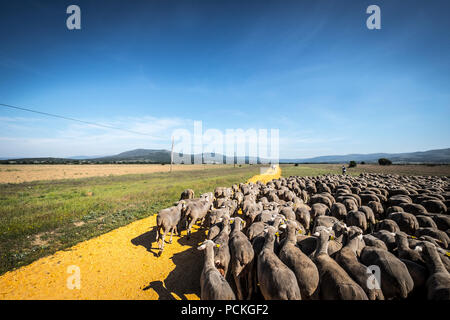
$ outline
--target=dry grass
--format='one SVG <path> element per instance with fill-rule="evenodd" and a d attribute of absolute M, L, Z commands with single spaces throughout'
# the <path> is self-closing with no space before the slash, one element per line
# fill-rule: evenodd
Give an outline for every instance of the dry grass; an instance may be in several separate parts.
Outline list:
<path fill-rule="evenodd" d="M 113 176 L 129 174 L 141 174 L 163 172 L 169 172 L 171 165 L 149 164 L 142 164 L 138 165 L 128 164 L 71 165 L 37 165 L 0 165 L 0 183 L 17 183 L 46 180 L 74 179 L 90 177 Z M 182 171 L 199 170 L 213 167 L 215 168 L 226 167 L 226 165 L 202 165 L 173 165 L 173 171 Z"/>
<path fill-rule="evenodd" d="M 135 165 L 130 164 L 68 165 L 37 165 L 0 165 L 0 183 L 18 183 L 47 180 L 75 179 L 91 177 L 114 176 L 130 174 L 141 174 L 163 172 L 169 172 L 170 165 L 150 164 Z M 381 166 L 373 164 L 358 164 L 356 168 L 349 168 L 346 172 L 358 174 L 362 172 L 385 173 L 407 175 L 443 175 L 450 176 L 450 165 L 401 165 Z M 293 170 L 295 171 L 304 168 L 317 169 L 317 174 L 330 173 L 340 173 L 342 164 L 301 164 Z M 173 165 L 173 171 L 183 171 L 198 170 L 214 168 L 229 167 L 229 165 Z M 294 165 L 282 165 L 282 167 L 290 167 Z M 292 170 L 288 170 L 289 174 Z"/>

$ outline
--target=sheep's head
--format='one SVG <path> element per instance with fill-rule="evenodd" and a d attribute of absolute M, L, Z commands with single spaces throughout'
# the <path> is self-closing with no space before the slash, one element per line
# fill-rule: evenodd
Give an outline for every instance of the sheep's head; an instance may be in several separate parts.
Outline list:
<path fill-rule="evenodd" d="M 317 226 L 313 235 L 314 236 L 315 236 L 322 240 L 326 241 L 330 240 L 334 240 L 334 234 L 332 228 L 333 227 Z"/>
<path fill-rule="evenodd" d="M 217 244 L 215 243 L 211 240 L 205 240 L 204 242 L 200 243 L 199 242 L 199 247 L 196 248 L 199 250 L 203 250 L 207 248 L 208 247 L 220 247 L 220 244 Z"/>
<path fill-rule="evenodd" d="M 271 238 L 277 236 L 279 236 L 279 234 L 275 227 L 271 226 L 265 226 L 264 231 L 264 235 L 270 239 Z"/>
<path fill-rule="evenodd" d="M 351 227 L 347 227 L 347 235 L 349 239 L 354 239 L 352 238 L 358 237 L 361 241 L 363 236 L 363 231 L 359 227 L 353 226 L 349 226 Z"/>
<path fill-rule="evenodd" d="M 184 212 L 186 208 L 187 204 L 185 200 L 181 200 L 177 202 L 176 205 L 181 211 L 182 212 Z"/>

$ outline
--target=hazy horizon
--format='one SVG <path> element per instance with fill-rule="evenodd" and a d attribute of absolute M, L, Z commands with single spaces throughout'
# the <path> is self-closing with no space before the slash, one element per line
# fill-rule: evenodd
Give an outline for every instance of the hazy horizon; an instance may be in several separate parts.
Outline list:
<path fill-rule="evenodd" d="M 341 156 L 360 155 L 383 154 L 395 154 L 381 151 L 380 152 L 362 153 L 355 152 L 347 154 L 328 154 L 319 156 L 303 157 L 280 157 L 280 160 L 288 160 L 305 159 L 316 158 L 326 156 Z M 135 149 L 125 150 L 114 154 L 92 155 L 76 155 L 61 157 L 51 157 L 54 158 L 61 158 L 74 159 L 83 157 L 90 158 L 97 158 L 113 156 L 126 152 L 130 151 L 139 150 L 156 150 L 171 151 L 167 149 L 158 149 L 148 148 L 150 149 L 142 148 Z M 47 158 L 48 156 L 24 157 L 4 157 L 0 154 L 0 160 L 16 159 L 27 158 Z M 401 153 L 406 153 L 425 152 L 430 151 L 450 149 L 448 146 L 447 148 L 420 150 L 404 152 Z M 245 157 L 246 155 L 237 154 L 236 157 Z M 228 157 L 232 157 L 234 155 L 224 154 Z M 203 154 L 208 154 L 208 152 L 203 152 Z"/>

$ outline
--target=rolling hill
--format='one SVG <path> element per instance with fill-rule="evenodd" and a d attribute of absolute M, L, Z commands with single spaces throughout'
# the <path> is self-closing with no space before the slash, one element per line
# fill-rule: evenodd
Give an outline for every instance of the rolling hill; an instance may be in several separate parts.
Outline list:
<path fill-rule="evenodd" d="M 279 163 L 347 163 L 352 160 L 357 162 L 376 163 L 379 158 L 388 158 L 394 163 L 423 163 L 446 164 L 450 164 L 450 148 L 440 149 L 420 152 L 402 153 L 384 153 L 362 154 L 333 155 L 308 158 L 284 159 L 280 159 Z M 44 157 L 40 158 L 0 159 L 0 163 L 9 163 L 12 161 L 15 163 L 75 163 L 79 162 L 84 163 L 115 163 L 119 162 L 136 163 L 170 163 L 170 151 L 162 149 L 136 149 L 109 156 L 97 157 L 82 156 L 66 158 L 54 158 Z M 240 163 L 249 163 L 250 158 L 255 164 L 257 159 L 247 157 L 238 157 Z M 232 157 L 227 157 L 223 155 L 218 155 L 225 162 L 232 163 Z M 203 154 L 203 160 L 207 163 L 212 163 L 207 154 Z M 190 155 L 192 163 L 195 155 Z"/>
<path fill-rule="evenodd" d="M 362 154 L 333 155 L 299 159 L 281 159 L 279 163 L 346 163 L 353 160 L 354 161 L 359 162 L 363 161 L 367 163 L 376 163 L 379 158 L 388 158 L 394 163 L 450 163 L 450 147 L 445 149 L 439 149 L 420 152 L 402 153 L 384 153 Z"/>

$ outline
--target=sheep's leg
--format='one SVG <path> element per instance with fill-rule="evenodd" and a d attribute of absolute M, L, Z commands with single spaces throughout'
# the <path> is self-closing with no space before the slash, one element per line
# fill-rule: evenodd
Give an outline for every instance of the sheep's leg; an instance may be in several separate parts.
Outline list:
<path fill-rule="evenodd" d="M 251 300 L 251 298 L 253 294 L 253 288 L 254 290 L 253 283 L 253 262 L 250 262 L 246 267 L 247 270 L 246 275 L 247 279 L 247 283 L 248 293 L 247 300 Z"/>
<path fill-rule="evenodd" d="M 223 264 L 224 268 L 224 278 L 226 279 L 228 271 L 229 262 L 226 262 Z"/>
<path fill-rule="evenodd" d="M 175 227 L 172 227 L 171 231 L 171 235 L 169 241 L 170 245 L 172 243 L 172 239 Z"/>
<path fill-rule="evenodd" d="M 259 290 L 258 286 L 257 269 L 256 263 L 253 263 L 252 269 L 253 285 L 253 291 L 256 296 L 260 290 Z"/>
<path fill-rule="evenodd" d="M 188 226 L 187 227 L 187 238 L 189 241 L 191 234 L 191 229 L 195 223 L 196 221 L 196 219 L 191 219 L 191 220 Z"/>
<path fill-rule="evenodd" d="M 164 248 L 165 240 L 165 236 L 167 232 L 165 229 L 161 237 L 161 240 L 159 248 L 160 250 L 159 255 L 161 255 Z"/>
<path fill-rule="evenodd" d="M 243 300 L 243 296 L 241 282 L 240 275 L 243 268 L 240 265 L 239 261 L 236 261 L 234 265 L 233 272 L 233 274 L 236 286 L 238 300 Z"/>
<path fill-rule="evenodd" d="M 188 208 L 185 213 L 184 216 L 185 225 L 185 229 L 188 230 L 189 218 L 191 217 L 192 220 L 191 211 L 191 210 L 192 209 Z"/>

